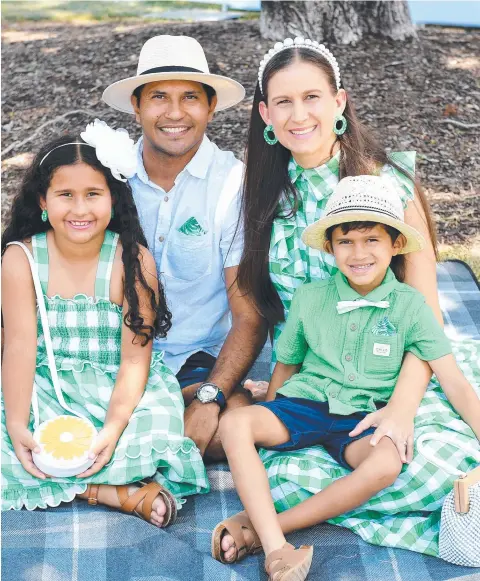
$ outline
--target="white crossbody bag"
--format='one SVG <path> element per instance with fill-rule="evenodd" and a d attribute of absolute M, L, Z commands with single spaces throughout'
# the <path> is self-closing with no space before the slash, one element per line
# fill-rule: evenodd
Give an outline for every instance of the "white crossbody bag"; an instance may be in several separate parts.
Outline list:
<path fill-rule="evenodd" d="M 480 465 L 468 473 L 461 472 L 446 462 L 436 457 L 425 445 L 425 440 L 433 440 L 450 444 L 459 447 L 458 443 L 447 430 L 445 433 L 432 433 L 422 434 L 417 441 L 417 449 L 426 459 L 448 473 L 459 477 L 454 483 L 454 488 L 446 497 L 442 508 L 439 538 L 439 556 L 446 561 L 457 565 L 475 567 L 480 567 Z M 480 464 L 480 448 L 461 448 Z"/>
<path fill-rule="evenodd" d="M 66 403 L 61 389 L 56 366 L 44 297 L 36 266 L 28 248 L 22 242 L 12 242 L 6 245 L 17 245 L 23 249 L 28 259 L 32 274 L 42 326 L 52 383 L 59 403 L 70 415 L 59 415 L 40 424 L 37 388 L 34 380 L 32 392 L 32 408 L 34 419 L 34 439 L 40 447 L 40 453 L 32 453 L 32 458 L 37 467 L 49 476 L 58 477 L 70 477 L 81 473 L 87 469 L 94 463 L 94 459 L 89 458 L 89 451 L 97 434 L 96 429 L 90 421 L 72 408 Z"/>

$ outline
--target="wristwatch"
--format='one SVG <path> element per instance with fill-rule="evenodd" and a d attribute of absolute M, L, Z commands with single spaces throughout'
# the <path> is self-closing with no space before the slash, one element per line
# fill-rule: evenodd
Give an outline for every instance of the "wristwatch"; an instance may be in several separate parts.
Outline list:
<path fill-rule="evenodd" d="M 194 399 L 198 399 L 202 403 L 211 403 L 213 402 L 218 404 L 222 412 L 226 408 L 226 400 L 224 395 L 222 391 L 218 386 L 213 383 L 205 382 L 195 391 Z"/>

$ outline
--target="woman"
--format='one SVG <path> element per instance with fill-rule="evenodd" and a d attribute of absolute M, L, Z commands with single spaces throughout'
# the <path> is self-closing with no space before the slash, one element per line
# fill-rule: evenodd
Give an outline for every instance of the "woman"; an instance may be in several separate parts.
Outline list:
<path fill-rule="evenodd" d="M 356 117 L 353 103 L 342 84 L 337 61 L 323 45 L 302 39 L 288 39 L 266 54 L 260 66 L 249 131 L 246 178 L 243 200 L 245 227 L 245 248 L 239 271 L 239 286 L 252 295 L 273 330 L 274 362 L 276 345 L 295 289 L 303 283 L 332 276 L 337 270 L 334 260 L 327 254 L 306 247 L 301 240 L 303 229 L 323 215 L 325 205 L 339 179 L 351 175 L 372 174 L 389 175 L 395 182 L 405 208 L 405 221 L 421 233 L 427 241 L 425 250 L 407 256 L 404 281 L 423 293 L 440 322 L 442 317 L 437 294 L 435 233 L 427 201 L 420 187 L 414 183 L 414 152 L 387 154 Z M 413 458 L 413 422 L 417 406 L 422 402 L 415 420 L 416 433 L 438 432 L 446 427 L 457 433 L 459 446 L 473 439 L 473 432 L 458 419 L 436 384 L 424 395 L 431 373 L 429 366 L 411 354 L 406 355 L 391 403 L 370 415 L 354 430 L 357 435 L 371 426 L 378 427 L 371 442 L 374 446 L 385 434 L 393 440 L 406 464 L 396 484 L 355 511 L 328 521 L 354 529 L 368 542 L 406 548 L 434 555 L 438 555 L 438 526 L 443 498 L 452 486 L 452 477 L 430 464 L 419 453 Z M 344 474 L 344 470 L 321 447 L 285 454 L 263 451 L 262 456 L 269 473 L 271 490 L 278 511 L 285 511 L 279 517 L 283 531 L 287 533 L 297 528 L 293 507 Z M 222 540 L 225 561 L 239 558 L 236 548 L 242 540 L 251 553 L 257 549 L 257 541 L 241 516 L 241 527 L 234 527 L 236 539 L 226 533 Z M 473 462 L 453 446 L 442 446 L 434 442 L 431 448 L 465 471 Z M 433 478 L 436 486 L 424 486 Z"/>

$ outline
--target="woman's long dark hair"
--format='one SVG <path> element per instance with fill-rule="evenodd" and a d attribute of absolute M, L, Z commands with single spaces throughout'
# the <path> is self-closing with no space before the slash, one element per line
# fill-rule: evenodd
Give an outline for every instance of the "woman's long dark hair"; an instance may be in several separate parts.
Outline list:
<path fill-rule="evenodd" d="M 337 91 L 333 71 L 329 63 L 320 55 L 308 49 L 296 48 L 281 51 L 268 62 L 263 74 L 262 85 L 264 89 L 263 96 L 257 83 L 251 116 L 246 153 L 246 174 L 242 197 L 242 217 L 244 224 L 244 249 L 238 273 L 238 285 L 243 292 L 251 296 L 271 327 L 284 318 L 284 308 L 271 280 L 269 272 L 269 249 L 273 220 L 281 214 L 280 203 L 283 196 L 292 203 L 285 217 L 293 217 L 298 208 L 298 194 L 288 175 L 288 163 L 292 152 L 278 143 L 272 146 L 266 143 L 263 136 L 265 125 L 259 113 L 259 102 L 268 102 L 268 82 L 274 74 L 290 65 L 296 60 L 312 63 L 323 71 L 334 95 Z M 383 148 L 357 118 L 352 101 L 348 98 L 343 115 L 347 120 L 348 126 L 346 132 L 337 138 L 340 148 L 340 177 L 371 174 L 386 164 L 393 166 L 413 181 L 414 177 L 393 161 Z M 433 246 L 436 254 L 436 236 L 428 202 L 419 184 L 415 182 L 415 189 L 424 211 Z"/>
<path fill-rule="evenodd" d="M 25 240 L 38 233 L 45 232 L 51 228 L 50 224 L 41 220 L 40 200 L 44 199 L 54 173 L 59 167 L 82 163 L 87 164 L 105 177 L 112 196 L 114 215 L 109 224 L 108 229 L 118 234 L 122 247 L 122 259 L 124 267 L 124 292 L 128 305 L 128 310 L 124 317 L 124 322 L 145 345 L 156 336 L 164 338 L 171 326 L 171 314 L 167 307 L 163 285 L 158 282 L 158 300 L 154 290 L 148 284 L 142 271 L 139 245 L 147 246 L 146 239 L 141 228 L 131 189 L 129 185 L 114 178 L 110 170 L 101 164 L 97 158 L 93 147 L 80 144 L 57 147 L 72 142 L 81 142 L 82 140 L 73 136 L 64 136 L 45 145 L 37 155 L 25 175 L 19 192 L 13 202 L 10 220 L 2 237 L 1 250 L 3 256 L 8 242 Z M 150 306 L 154 313 L 154 321 L 152 325 L 147 325 L 140 313 L 138 294 L 136 288 L 137 281 L 147 291 L 150 298 Z M 47 153 L 49 153 L 44 162 L 39 164 Z"/>

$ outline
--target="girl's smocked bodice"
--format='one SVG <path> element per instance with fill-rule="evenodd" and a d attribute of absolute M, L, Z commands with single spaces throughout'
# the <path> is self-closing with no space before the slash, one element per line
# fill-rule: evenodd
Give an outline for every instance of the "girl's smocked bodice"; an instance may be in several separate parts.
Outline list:
<path fill-rule="evenodd" d="M 32 237 L 32 248 L 46 302 L 46 306 L 56 363 L 58 369 L 72 369 L 80 370 L 87 363 L 93 366 L 112 371 L 119 367 L 122 323 L 122 307 L 111 302 L 109 297 L 110 281 L 114 257 L 119 235 L 107 230 L 100 254 L 95 283 L 95 296 L 77 295 L 69 300 L 58 295 L 47 297 L 48 279 L 48 250 L 46 233 L 38 234 Z M 39 318 L 38 329 L 37 365 L 48 365 L 42 326 Z"/>

